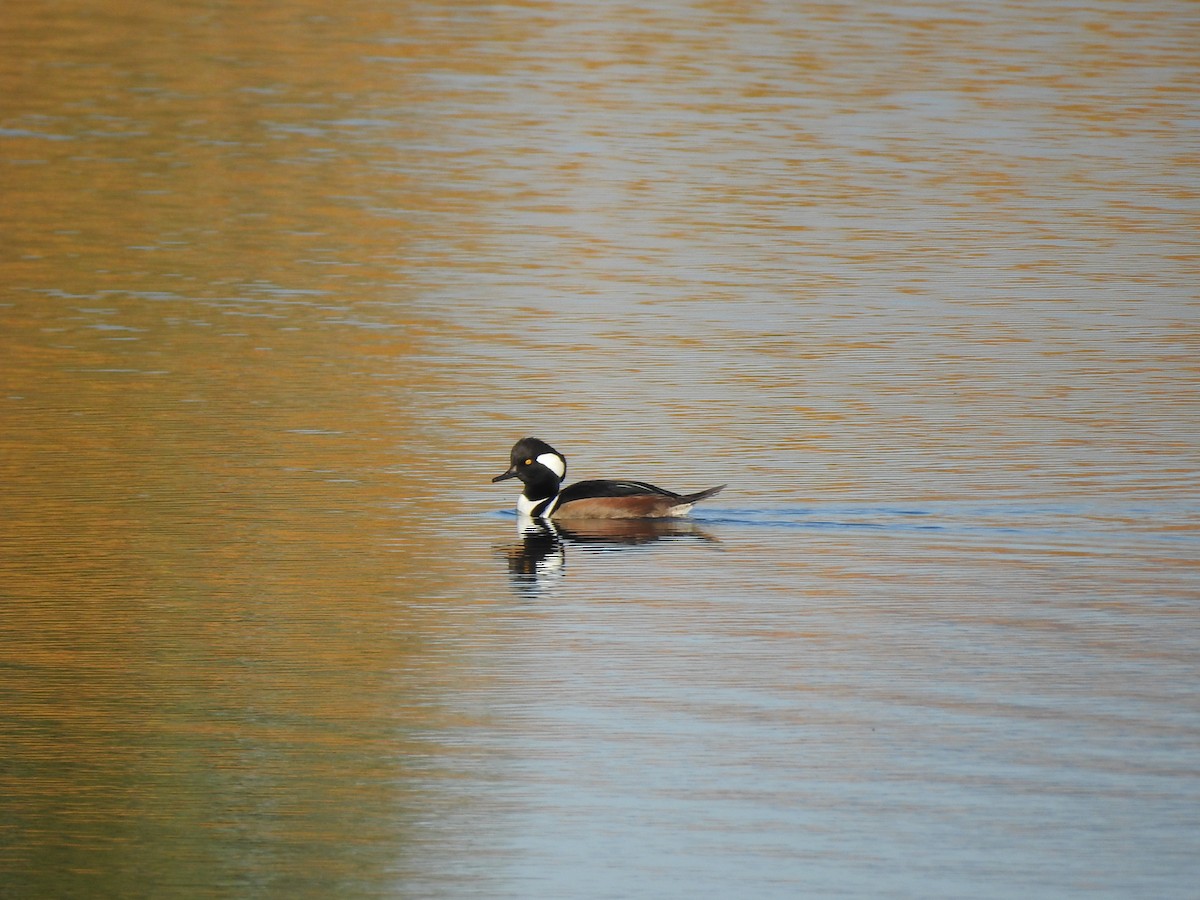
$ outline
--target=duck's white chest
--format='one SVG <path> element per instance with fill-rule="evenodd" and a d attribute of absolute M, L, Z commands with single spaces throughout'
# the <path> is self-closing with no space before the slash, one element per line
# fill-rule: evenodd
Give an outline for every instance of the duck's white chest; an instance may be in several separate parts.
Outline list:
<path fill-rule="evenodd" d="M 548 518 L 558 504 L 558 494 L 548 500 L 531 500 L 523 494 L 519 494 L 517 504 L 517 512 L 522 516 L 529 517 Z M 537 512 L 540 507 L 541 511 Z"/>

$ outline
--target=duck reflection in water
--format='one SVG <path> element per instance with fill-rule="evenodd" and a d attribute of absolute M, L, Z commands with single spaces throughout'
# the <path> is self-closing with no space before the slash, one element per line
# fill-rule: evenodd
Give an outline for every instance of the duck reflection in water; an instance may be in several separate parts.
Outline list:
<path fill-rule="evenodd" d="M 565 575 L 567 547 L 573 544 L 586 551 L 613 551 L 631 549 L 659 541 L 690 538 L 713 543 L 718 541 L 692 521 L 684 519 L 629 519 L 572 521 L 569 526 L 549 520 L 518 516 L 518 532 L 520 542 L 511 546 L 506 552 L 510 577 L 514 588 L 520 593 L 531 596 L 546 592 Z"/>

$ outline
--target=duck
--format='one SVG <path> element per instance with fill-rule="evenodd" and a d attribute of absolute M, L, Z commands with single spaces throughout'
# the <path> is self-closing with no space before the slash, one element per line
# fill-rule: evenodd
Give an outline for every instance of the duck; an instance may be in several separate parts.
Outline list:
<path fill-rule="evenodd" d="M 642 481 L 597 479 L 577 482 L 564 489 L 562 485 L 567 471 L 566 457 L 543 440 L 527 437 L 516 442 L 511 451 L 511 465 L 505 472 L 493 478 L 494 483 L 517 477 L 525 485 L 516 503 L 519 516 L 545 520 L 628 519 L 652 519 L 682 517 L 688 514 L 696 503 L 714 496 L 725 488 L 726 484 L 689 494 L 680 494 Z"/>

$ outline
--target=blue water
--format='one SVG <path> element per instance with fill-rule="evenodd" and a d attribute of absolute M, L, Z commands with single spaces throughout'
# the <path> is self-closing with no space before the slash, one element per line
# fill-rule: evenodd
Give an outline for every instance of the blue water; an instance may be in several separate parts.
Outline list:
<path fill-rule="evenodd" d="M 594 543 L 564 538 L 552 576 L 513 583 L 525 606 L 505 619 L 518 633 L 523 663 L 486 702 L 519 722 L 503 729 L 515 777 L 535 794 L 515 810 L 513 890 L 560 896 L 674 896 L 682 883 L 690 895 L 956 897 L 1185 895 L 1177 878 L 1194 867 L 1184 834 L 1196 823 L 1194 735 L 1200 712 L 1191 697 L 1196 671 L 1195 636 L 1171 628 L 1192 606 L 1181 599 L 1194 583 L 1194 535 L 1138 537 L 1136 517 L 1113 529 L 1092 505 L 1011 508 L 940 504 L 921 509 L 856 505 L 748 507 L 714 503 L 694 516 L 695 530 L 596 556 Z M 586 889 L 571 880 L 583 868 L 597 880 Z M 505 528 L 515 519 L 488 515 Z"/>

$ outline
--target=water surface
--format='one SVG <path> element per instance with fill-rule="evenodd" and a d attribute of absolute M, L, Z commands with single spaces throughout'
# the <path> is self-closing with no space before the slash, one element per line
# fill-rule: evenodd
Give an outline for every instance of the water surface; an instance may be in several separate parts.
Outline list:
<path fill-rule="evenodd" d="M 1197 374 L 1197 12 L 1189 2 L 417 4 L 356 0 L 341 4 L 24 4 L 7 11 L 0 66 L 0 480 L 0 896 L 773 897 L 1191 897 L 1200 872 Z M 572 477 L 631 476 L 683 491 L 730 483 L 685 526 L 519 531 L 510 484 L 492 485 L 515 439 L 540 435 L 568 455 Z"/>

